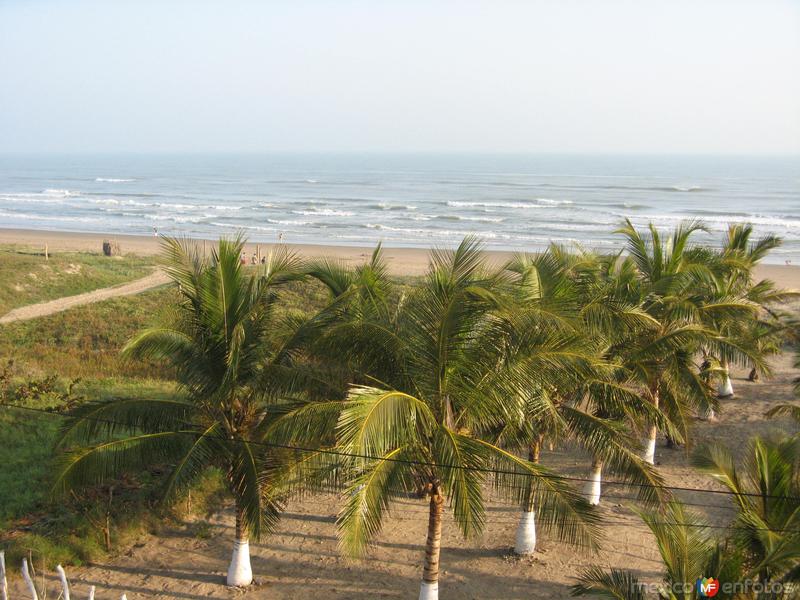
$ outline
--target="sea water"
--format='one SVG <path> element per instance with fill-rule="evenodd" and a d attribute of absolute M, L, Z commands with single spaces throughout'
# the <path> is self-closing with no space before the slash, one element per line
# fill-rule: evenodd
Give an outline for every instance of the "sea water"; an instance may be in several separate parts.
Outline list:
<path fill-rule="evenodd" d="M 728 223 L 751 222 L 759 235 L 772 232 L 784 238 L 784 246 L 771 255 L 770 262 L 800 261 L 800 164 L 797 157 L 775 157 L 395 154 L 187 155 L 0 155 L 0 227 L 139 235 L 164 234 L 211 238 L 243 232 L 251 241 L 354 245 L 371 245 L 379 241 L 394 247 L 451 246 L 468 234 L 478 234 L 490 249 L 539 250 L 549 243 L 574 244 L 602 251 L 619 251 L 624 243 L 615 231 L 627 216 L 637 227 L 651 223 L 666 230 L 687 219 L 700 219 L 710 231 L 695 238 L 699 242 L 719 244 Z"/>

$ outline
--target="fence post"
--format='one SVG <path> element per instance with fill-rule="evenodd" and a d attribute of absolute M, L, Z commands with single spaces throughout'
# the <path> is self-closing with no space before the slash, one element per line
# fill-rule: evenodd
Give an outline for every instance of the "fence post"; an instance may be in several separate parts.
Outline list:
<path fill-rule="evenodd" d="M 69 586 L 67 581 L 66 574 L 62 566 L 60 564 L 55 567 L 61 583 L 62 590 L 63 600 L 70 600 L 70 595 Z"/>
<path fill-rule="evenodd" d="M 4 552 L 0 550 L 0 600 L 8 600 L 8 588 L 6 574 L 5 563 L 5 559 Z"/>
<path fill-rule="evenodd" d="M 24 580 L 28 587 L 32 600 L 39 600 L 37 591 L 33 581 L 29 572 L 28 564 L 27 559 L 23 558 L 22 567 L 22 575 Z"/>

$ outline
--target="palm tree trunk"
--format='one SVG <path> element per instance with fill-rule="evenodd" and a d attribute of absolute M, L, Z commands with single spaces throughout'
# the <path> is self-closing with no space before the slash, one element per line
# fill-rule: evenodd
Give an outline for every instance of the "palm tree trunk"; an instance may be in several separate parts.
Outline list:
<path fill-rule="evenodd" d="M 727 361 L 722 360 L 721 363 L 723 374 L 717 390 L 719 397 L 729 397 L 734 395 L 734 392 L 731 380 L 729 374 L 729 367 Z"/>
<path fill-rule="evenodd" d="M 657 434 L 657 427 L 655 424 L 651 424 L 648 428 L 648 435 L 644 443 L 644 449 L 643 460 L 651 465 L 655 463 L 655 453 Z M 654 386 L 651 390 L 651 400 L 655 408 L 659 409 L 659 394 L 657 386 Z"/>
<path fill-rule="evenodd" d="M 444 499 L 441 494 L 438 485 L 434 484 L 430 492 L 429 518 L 423 577 L 420 588 L 419 600 L 438 600 L 439 563 L 443 506 Z"/>
<path fill-rule="evenodd" d="M 531 489 L 528 497 L 522 508 L 521 518 L 516 532 L 515 545 L 514 550 L 516 554 L 523 555 L 534 554 L 536 546 L 536 532 L 534 502 L 533 494 Z M 544 436 L 539 435 L 536 441 L 531 444 L 529 451 L 529 460 L 534 463 L 538 464 L 540 455 L 542 437 Z"/>
<path fill-rule="evenodd" d="M 231 562 L 228 569 L 227 576 L 227 585 L 232 586 L 241 587 L 250 585 L 253 581 L 249 549 L 249 541 L 247 528 L 245 524 L 244 513 L 244 509 L 237 506 L 236 513 L 236 521 L 235 538 Z"/>
<path fill-rule="evenodd" d="M 599 505 L 601 497 L 601 488 L 602 470 L 603 462 L 599 458 L 595 456 L 592 463 L 592 471 L 588 481 L 585 486 L 584 492 L 588 502 L 593 505 Z"/>

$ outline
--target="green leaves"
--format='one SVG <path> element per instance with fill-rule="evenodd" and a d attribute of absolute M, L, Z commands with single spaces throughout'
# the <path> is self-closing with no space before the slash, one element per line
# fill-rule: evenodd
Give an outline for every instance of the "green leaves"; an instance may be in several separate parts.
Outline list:
<path fill-rule="evenodd" d="M 387 452 L 406 445 L 423 445 L 433 432 L 436 422 L 430 408 L 422 401 L 405 393 L 368 387 L 353 387 L 348 397 L 348 406 L 341 414 L 337 427 L 337 435 L 340 445 L 346 452 L 356 455 L 381 456 Z"/>

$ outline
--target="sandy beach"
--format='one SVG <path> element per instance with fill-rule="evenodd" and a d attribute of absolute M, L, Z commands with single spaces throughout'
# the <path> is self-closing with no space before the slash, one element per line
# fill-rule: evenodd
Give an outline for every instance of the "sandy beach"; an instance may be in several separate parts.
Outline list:
<path fill-rule="evenodd" d="M 110 235 L 39 230 L 11 229 L 0 228 L 0 244 L 15 244 L 35 248 L 43 248 L 46 244 L 50 252 L 66 251 L 99 252 L 105 239 L 119 242 L 122 252 L 143 255 L 157 255 L 160 250 L 159 240 L 156 236 Z M 400 276 L 422 275 L 427 269 L 429 250 L 425 248 L 396 248 L 384 247 L 384 254 L 392 274 Z M 367 260 L 375 246 L 350 246 L 303 244 L 284 244 L 290 249 L 307 258 L 327 257 L 356 262 Z M 757 267 L 757 277 L 771 279 L 784 288 L 800 289 L 800 266 L 765 264 Z M 513 256 L 514 252 L 488 250 L 487 254 L 499 264 Z M 269 244 L 248 244 L 247 251 L 250 255 L 258 250 L 264 253 L 275 245 Z M 209 244 L 213 240 L 204 240 Z"/>
<path fill-rule="evenodd" d="M 125 591 L 129 600 L 151 598 L 195 600 L 237 598 L 268 600 L 296 598 L 357 599 L 417 597 L 426 531 L 427 507 L 425 501 L 407 498 L 395 505 L 367 560 L 354 561 L 344 558 L 338 550 L 335 521 L 343 499 L 335 494 L 314 494 L 290 502 L 274 534 L 251 546 L 256 585 L 246 591 L 228 588 L 224 584 L 234 521 L 231 509 L 210 517 L 210 537 L 200 536 L 196 520 L 162 529 L 157 536 L 145 536 L 113 558 L 87 567 L 69 569 L 74 594 L 84 598 L 91 584 L 105 591 L 101 598 L 117 597 Z M 489 504 L 487 526 L 480 538 L 464 541 L 447 509 L 443 528 L 441 592 L 445 598 L 562 600 L 569 597 L 569 587 L 581 571 L 592 564 L 636 570 L 644 581 L 658 582 L 661 564 L 652 535 L 630 509 L 632 491 L 605 485 L 602 506 L 605 539 L 598 555 L 563 544 L 543 533 L 535 558 L 517 558 L 512 551 L 519 509 L 495 497 Z M 718 422 L 694 421 L 694 440 L 721 440 L 735 452 L 742 452 L 751 436 L 798 429 L 788 418 L 765 420 L 764 413 L 775 404 L 794 401 L 792 381 L 797 373 L 791 366 L 793 356 L 788 353 L 774 360 L 775 378 L 758 383 L 746 382 L 746 371 L 736 370 L 733 375 L 736 397 L 724 400 Z M 690 467 L 686 449 L 667 449 L 661 437 L 657 449 L 657 463 L 669 485 L 702 490 L 721 490 L 710 478 Z M 678 497 L 723 532 L 735 512 L 728 496 L 711 493 L 678 491 Z M 542 462 L 568 476 L 585 477 L 591 460 L 583 451 L 566 446 L 543 454 Z M 10 581 L 12 593 L 22 596 L 23 585 L 17 576 Z M 49 577 L 51 590 L 57 587 L 56 579 Z"/>
<path fill-rule="evenodd" d="M 414 596 L 418 587 L 425 534 L 426 505 L 421 500 L 405 499 L 394 509 L 367 561 L 347 561 L 338 551 L 335 520 L 343 499 L 336 494 L 314 495 L 290 502 L 275 534 L 252 546 L 256 585 L 246 591 L 229 589 L 223 583 L 229 554 L 233 517 L 230 509 L 209 517 L 207 525 L 192 521 L 164 528 L 157 536 L 147 535 L 106 562 L 68 570 L 75 593 L 84 597 L 89 585 L 97 585 L 105 594 L 126 592 L 129 600 L 140 598 L 232 598 L 275 599 L 307 596 L 330 598 L 406 598 Z M 566 598 L 578 572 L 592 564 L 636 570 L 645 581 L 658 581 L 660 564 L 656 547 L 648 531 L 630 509 L 631 492 L 607 486 L 602 504 L 605 538 L 602 551 L 596 555 L 560 543 L 543 534 L 536 557 L 520 559 L 511 553 L 519 509 L 495 497 L 489 504 L 487 529 L 479 539 L 464 541 L 451 518 L 446 518 L 443 538 L 441 587 L 444 597 L 475 598 Z M 694 422 L 694 440 L 721 439 L 737 452 L 742 452 L 751 436 L 777 431 L 796 431 L 789 419 L 766 420 L 763 413 L 776 404 L 794 400 L 792 354 L 785 354 L 773 360 L 775 378 L 757 383 L 746 382 L 746 370 L 733 371 L 736 397 L 724 400 L 718 422 Z M 160 248 L 156 237 L 0 229 L 0 243 L 43 248 L 46 243 L 49 251 L 100 251 L 104 238 L 116 240 L 124 253 L 155 255 Z M 710 479 L 690 467 L 686 450 L 665 448 L 663 439 L 659 441 L 656 460 L 669 485 L 700 490 L 720 489 Z M 718 527 L 726 527 L 733 512 L 726 496 L 697 492 L 677 492 L 680 498 Z M 585 477 L 590 460 L 582 450 L 567 446 L 543 454 L 543 463 L 573 477 Z M 425 272 L 428 250 L 387 248 L 386 255 L 394 275 L 416 275 Z M 362 262 L 373 248 L 317 245 L 288 245 L 304 257 L 330 257 Z M 800 266 L 766 265 L 759 267 L 758 276 L 771 278 L 785 288 L 800 288 Z M 22 582 L 15 576 L 10 583 L 12 592 L 22 593 Z M 489 252 L 499 262 L 509 258 L 510 252 Z M 210 526 L 210 536 L 197 532 Z M 271 246 L 261 244 L 260 251 L 267 252 Z"/>

